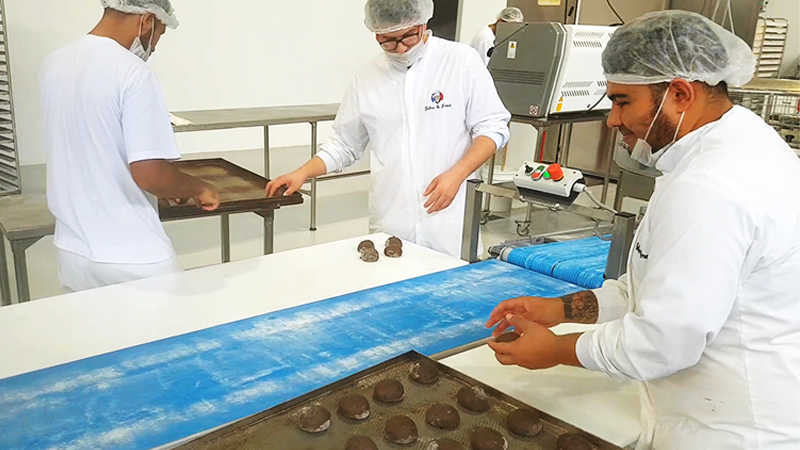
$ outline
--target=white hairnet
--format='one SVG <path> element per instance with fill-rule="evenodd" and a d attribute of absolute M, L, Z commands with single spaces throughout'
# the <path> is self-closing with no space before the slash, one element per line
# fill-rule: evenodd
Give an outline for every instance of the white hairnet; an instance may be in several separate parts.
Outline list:
<path fill-rule="evenodd" d="M 377 34 L 383 34 L 390 33 L 407 28 L 425 24 L 433 17 L 434 5 L 432 0 L 368 0 L 365 6 L 365 24 L 369 30 Z"/>
<path fill-rule="evenodd" d="M 524 20 L 524 16 L 522 12 L 519 8 L 515 7 L 509 7 L 504 9 L 497 15 L 496 19 L 501 20 L 508 23 L 522 23 Z"/>
<path fill-rule="evenodd" d="M 144 14 L 148 12 L 152 13 L 163 23 L 169 28 L 174 29 L 179 26 L 179 22 L 175 14 L 172 6 L 170 0 L 100 0 L 103 7 L 113 9 L 124 13 L 133 14 Z"/>
<path fill-rule="evenodd" d="M 700 81 L 712 86 L 725 82 L 732 87 L 742 86 L 751 80 L 755 71 L 756 59 L 750 47 L 742 40 L 704 16 L 691 12 L 673 10 L 647 14 L 618 29 L 609 41 L 603 53 L 603 68 L 607 80 L 614 83 L 640 85 L 667 82 L 680 78 L 689 81 Z"/>

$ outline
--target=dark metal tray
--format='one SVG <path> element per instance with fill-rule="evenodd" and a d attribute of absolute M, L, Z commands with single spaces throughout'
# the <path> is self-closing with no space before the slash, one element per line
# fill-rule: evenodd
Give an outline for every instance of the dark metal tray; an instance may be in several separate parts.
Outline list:
<path fill-rule="evenodd" d="M 426 449 L 434 440 L 446 437 L 460 442 L 466 450 L 470 448 L 470 435 L 477 426 L 489 427 L 500 433 L 508 440 L 508 450 L 554 450 L 557 437 L 567 432 L 578 433 L 590 441 L 596 450 L 623 450 L 618 447 L 540 411 L 544 426 L 542 432 L 534 438 L 522 438 L 508 431 L 505 424 L 507 414 L 518 408 L 536 409 L 444 365 L 434 362 L 442 373 L 441 379 L 433 386 L 423 386 L 409 379 L 410 369 L 414 363 L 427 358 L 417 352 L 410 352 L 278 406 L 233 423 L 175 448 L 182 450 L 247 450 L 270 449 L 315 450 L 342 450 L 349 437 L 360 434 L 371 437 L 381 449 Z M 384 423 L 394 415 L 406 415 L 416 422 L 419 433 L 418 441 L 409 445 L 397 445 L 383 438 Z M 327 431 L 314 435 L 299 430 L 296 417 L 299 410 L 309 405 L 322 405 L 332 413 L 331 426 Z M 441 430 L 428 425 L 425 420 L 426 408 L 435 403 L 445 403 L 456 407 L 461 417 L 461 425 L 456 431 Z M 358 392 L 370 400 L 371 416 L 362 422 L 346 419 L 337 414 L 338 401 L 346 395 Z M 378 381 L 392 377 L 402 382 L 406 390 L 406 398 L 398 405 L 389 406 L 372 401 L 372 388 Z M 491 406 L 487 413 L 473 413 L 461 407 L 456 400 L 456 392 L 464 386 L 481 387 L 490 398 Z"/>

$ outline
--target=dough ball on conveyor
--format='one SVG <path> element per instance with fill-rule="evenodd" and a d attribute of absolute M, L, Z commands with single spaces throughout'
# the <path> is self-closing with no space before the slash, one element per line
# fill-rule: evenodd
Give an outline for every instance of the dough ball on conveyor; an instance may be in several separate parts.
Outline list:
<path fill-rule="evenodd" d="M 403 245 L 403 241 L 396 237 L 391 237 L 386 241 L 385 246 L 386 247 L 394 246 L 402 249 Z"/>
<path fill-rule="evenodd" d="M 426 360 L 422 360 L 412 365 L 410 372 L 410 378 L 414 381 L 424 385 L 433 385 L 440 379 L 440 372 L 436 364 Z"/>
<path fill-rule="evenodd" d="M 451 439 L 444 438 L 430 443 L 426 449 L 427 450 L 463 450 L 463 446 L 458 442 Z"/>
<path fill-rule="evenodd" d="M 402 257 L 403 253 L 402 247 L 392 245 L 385 248 L 384 255 L 390 258 L 398 258 Z"/>
<path fill-rule="evenodd" d="M 416 425 L 413 420 L 406 416 L 401 415 L 390 418 L 386 423 L 385 428 L 385 436 L 388 441 L 398 444 L 405 445 L 415 442 L 418 438 L 418 431 Z"/>
<path fill-rule="evenodd" d="M 357 248 L 358 251 L 361 252 L 366 249 L 375 249 L 375 247 L 374 243 L 370 240 L 365 240 L 360 243 Z"/>
<path fill-rule="evenodd" d="M 520 338 L 521 336 L 518 334 L 514 332 L 508 332 L 502 334 L 496 338 L 495 337 L 495 342 L 500 343 L 509 343 L 514 342 Z"/>
<path fill-rule="evenodd" d="M 388 379 L 378 382 L 376 385 L 373 392 L 373 398 L 380 403 L 393 404 L 401 402 L 405 396 L 405 390 L 403 385 L 398 380 L 392 379 Z"/>
<path fill-rule="evenodd" d="M 374 248 L 366 248 L 361 251 L 361 260 L 369 263 L 373 263 L 379 261 L 379 255 L 378 251 Z"/>
<path fill-rule="evenodd" d="M 506 450 L 508 447 L 508 441 L 499 433 L 491 428 L 483 427 L 478 427 L 473 433 L 470 441 L 472 450 Z"/>
<path fill-rule="evenodd" d="M 520 436 L 527 437 L 531 437 L 535 436 L 541 432 L 543 426 L 539 415 L 536 411 L 525 409 L 517 409 L 509 414 L 506 419 L 506 425 L 511 432 Z"/>
<path fill-rule="evenodd" d="M 459 404 L 466 409 L 473 412 L 486 412 L 489 408 L 489 399 L 485 392 L 480 388 L 467 386 L 460 389 L 457 394 L 457 399 Z"/>
<path fill-rule="evenodd" d="M 360 436 L 354 436 L 348 439 L 345 445 L 345 450 L 378 450 L 376 443 L 370 438 L 366 436 L 358 435 Z"/>
<path fill-rule="evenodd" d="M 460 423 L 460 416 L 457 410 L 452 406 L 444 404 L 434 404 L 426 410 L 426 422 L 436 428 L 451 430 L 459 428 Z"/>
<path fill-rule="evenodd" d="M 342 398 L 339 402 L 338 407 L 338 411 L 343 417 L 354 420 L 364 420 L 370 416 L 370 405 L 368 400 L 361 394 L 353 393 L 355 394 L 350 394 Z"/>
<path fill-rule="evenodd" d="M 556 450 L 592 450 L 592 446 L 586 439 L 579 435 L 574 433 L 568 433 L 563 435 L 559 436 L 556 443 Z"/>
<path fill-rule="evenodd" d="M 304 407 L 299 413 L 299 425 L 300 429 L 306 432 L 314 434 L 326 431 L 331 426 L 331 413 L 325 408 L 316 404 L 316 406 Z"/>

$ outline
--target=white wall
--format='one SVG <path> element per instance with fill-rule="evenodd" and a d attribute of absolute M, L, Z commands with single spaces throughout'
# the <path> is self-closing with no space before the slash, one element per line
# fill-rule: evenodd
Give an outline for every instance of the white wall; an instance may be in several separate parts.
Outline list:
<path fill-rule="evenodd" d="M 766 17 L 777 18 L 783 18 L 789 20 L 789 27 L 786 47 L 784 59 L 782 67 L 782 71 L 787 70 L 792 62 L 800 55 L 800 1 L 796 0 L 769 0 L 768 6 L 762 15 Z"/>
<path fill-rule="evenodd" d="M 168 32 L 160 43 L 151 63 L 162 83 L 169 107 L 171 111 L 339 102 L 356 69 L 381 52 L 363 23 L 363 0 L 239 0 L 235 2 L 212 0 L 171 0 L 182 24 L 177 30 Z M 19 147 L 21 164 L 44 163 L 37 85 L 37 75 L 40 64 L 49 53 L 90 31 L 102 14 L 99 0 L 5 0 L 7 15 Z M 178 139 L 183 153 L 223 150 L 262 148 L 261 130 L 246 130 L 179 134 Z M 307 126 L 275 127 L 271 132 L 273 146 L 309 144 Z M 326 136 L 326 126 L 321 126 L 322 137 Z"/>

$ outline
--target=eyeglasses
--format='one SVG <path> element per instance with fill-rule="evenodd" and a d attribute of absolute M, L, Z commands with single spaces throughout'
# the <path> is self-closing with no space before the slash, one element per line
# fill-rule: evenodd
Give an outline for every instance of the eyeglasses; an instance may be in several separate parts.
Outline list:
<path fill-rule="evenodd" d="M 421 38 L 421 33 L 422 27 L 420 27 L 415 31 L 407 34 L 399 38 L 392 38 L 384 40 L 378 40 L 380 45 L 384 50 L 391 51 L 396 50 L 398 46 L 401 42 L 406 48 L 410 48 L 416 45 L 420 42 Z"/>

